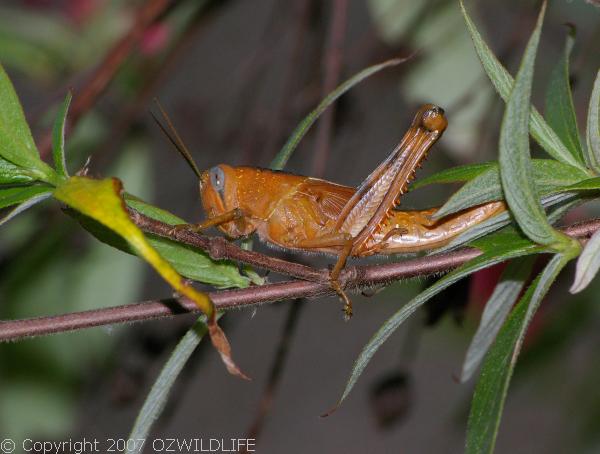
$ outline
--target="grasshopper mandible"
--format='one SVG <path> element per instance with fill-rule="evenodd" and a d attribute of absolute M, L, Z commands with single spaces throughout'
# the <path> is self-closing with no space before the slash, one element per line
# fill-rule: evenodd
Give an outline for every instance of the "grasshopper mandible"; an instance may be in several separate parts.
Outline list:
<path fill-rule="evenodd" d="M 164 110 L 159 107 L 169 127 L 170 133 L 156 120 L 163 131 L 183 156 L 198 177 L 201 200 L 208 219 L 200 224 L 188 224 L 175 226 L 199 232 L 214 226 L 233 239 L 247 237 L 256 233 L 262 241 L 287 250 L 317 252 L 337 256 L 337 261 L 330 273 L 330 285 L 343 300 L 346 319 L 352 315 L 351 303 L 338 280 L 348 258 L 382 254 L 409 253 L 441 247 L 467 229 L 505 210 L 504 202 L 491 202 L 433 221 L 431 216 L 438 208 L 423 210 L 401 211 L 396 208 L 418 169 L 434 144 L 442 135 L 448 124 L 443 109 L 428 103 L 418 110 L 410 127 L 400 142 L 387 159 L 376 168 L 357 189 L 320 179 L 254 167 L 237 167 L 221 164 L 201 173 Z"/>

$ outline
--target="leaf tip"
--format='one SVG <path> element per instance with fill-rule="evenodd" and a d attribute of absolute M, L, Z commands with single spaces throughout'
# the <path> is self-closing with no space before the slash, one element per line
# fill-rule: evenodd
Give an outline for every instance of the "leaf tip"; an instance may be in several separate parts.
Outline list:
<path fill-rule="evenodd" d="M 208 325 L 210 338 L 213 345 L 219 354 L 229 373 L 245 380 L 251 381 L 251 378 L 244 374 L 234 361 L 231 354 L 231 347 L 227 338 L 222 330 L 217 324 L 216 319 L 213 314 L 209 319 Z"/>
<path fill-rule="evenodd" d="M 326 418 L 330 416 L 335 412 L 336 412 L 339 407 L 341 403 L 341 401 L 337 403 L 331 408 L 319 416 L 321 418 Z"/>
<path fill-rule="evenodd" d="M 566 22 L 563 24 L 567 29 L 568 36 L 574 39 L 576 37 L 577 29 L 576 25 L 574 23 L 570 22 Z"/>
<path fill-rule="evenodd" d="M 574 294 L 578 293 L 585 289 L 587 287 L 588 283 L 577 277 L 576 278 L 572 285 L 569 289 L 569 293 Z"/>

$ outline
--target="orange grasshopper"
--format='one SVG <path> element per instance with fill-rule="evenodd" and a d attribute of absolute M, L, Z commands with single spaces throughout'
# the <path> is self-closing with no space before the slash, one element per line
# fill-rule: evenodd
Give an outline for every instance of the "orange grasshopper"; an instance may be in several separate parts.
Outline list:
<path fill-rule="evenodd" d="M 221 164 L 201 173 L 165 112 L 159 107 L 169 127 L 171 134 L 156 120 L 163 131 L 183 156 L 198 177 L 201 200 L 208 219 L 202 223 L 179 225 L 174 228 L 186 228 L 198 232 L 213 226 L 217 227 L 230 238 L 243 238 L 256 233 L 262 241 L 287 250 L 326 253 L 337 257 L 337 261 L 330 273 L 330 286 L 344 301 L 344 313 L 347 318 L 352 315 L 351 302 L 337 280 L 349 257 L 362 257 L 377 254 L 409 253 L 441 247 L 468 228 L 485 220 L 506 209 L 503 202 L 492 202 L 459 212 L 439 220 L 432 220 L 431 216 L 438 208 L 423 210 L 401 211 L 396 209 L 402 196 L 435 142 L 441 137 L 447 126 L 447 120 L 442 108 L 427 103 L 418 110 L 410 127 L 400 142 L 387 159 L 376 168 L 357 189 L 320 179 L 254 167 L 237 167 Z"/>

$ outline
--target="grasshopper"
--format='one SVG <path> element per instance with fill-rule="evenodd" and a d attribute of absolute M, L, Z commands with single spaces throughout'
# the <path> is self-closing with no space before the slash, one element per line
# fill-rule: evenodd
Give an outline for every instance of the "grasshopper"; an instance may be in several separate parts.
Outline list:
<path fill-rule="evenodd" d="M 344 312 L 346 319 L 352 316 L 352 306 L 338 279 L 349 257 L 362 257 L 377 254 L 411 253 L 441 247 L 469 228 L 505 210 L 504 202 L 489 202 L 437 220 L 431 218 L 437 209 L 402 211 L 397 208 L 402 196 L 434 144 L 443 135 L 448 123 L 443 109 L 431 104 L 425 104 L 417 112 L 409 128 L 400 142 L 386 159 L 356 189 L 321 179 L 262 168 L 221 164 L 201 172 L 163 109 L 158 105 L 168 125 L 169 131 L 157 120 L 159 126 L 188 163 L 198 178 L 200 198 L 208 220 L 198 224 L 187 224 L 174 226 L 199 232 L 214 226 L 233 239 L 248 237 L 256 233 L 263 242 L 286 250 L 324 253 L 338 258 L 330 273 L 330 286 L 344 301 Z"/>

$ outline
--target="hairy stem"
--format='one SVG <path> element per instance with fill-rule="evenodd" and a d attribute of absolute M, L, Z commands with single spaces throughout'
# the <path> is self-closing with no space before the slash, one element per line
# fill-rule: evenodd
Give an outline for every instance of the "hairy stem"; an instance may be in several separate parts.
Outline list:
<path fill-rule="evenodd" d="M 47 317 L 0 322 L 0 341 L 12 341 L 24 338 L 111 324 L 132 322 L 162 318 L 184 313 L 198 312 L 197 306 L 190 300 L 180 298 L 176 299 L 154 300 L 114 307 Z M 445 272 L 457 267 L 480 254 L 478 249 L 465 249 L 457 251 L 407 260 L 401 262 L 362 266 L 347 267 L 340 277 L 340 281 L 345 288 L 352 291 L 375 285 L 387 284 L 397 280 Z M 307 298 L 333 294 L 328 282 L 314 282 L 302 280 L 293 280 L 248 288 L 210 292 L 209 296 L 219 310 L 225 310 L 300 298 Z M 600 219 L 594 219 L 567 227 L 563 232 L 578 239 L 587 239 L 600 228 Z M 252 259 L 245 255 L 245 262 L 257 266 L 259 262 L 266 266 L 271 265 L 273 258 L 265 256 L 260 260 L 254 260 L 260 253 L 252 252 Z M 235 260 L 238 253 L 249 253 L 238 248 L 240 251 L 230 250 L 228 257 Z M 321 276 L 326 275 L 328 271 L 305 267 Z M 181 232 L 174 232 L 173 236 L 177 241 Z M 198 247 L 198 245 L 183 241 L 187 244 Z M 212 239 L 202 238 L 210 243 Z"/>

